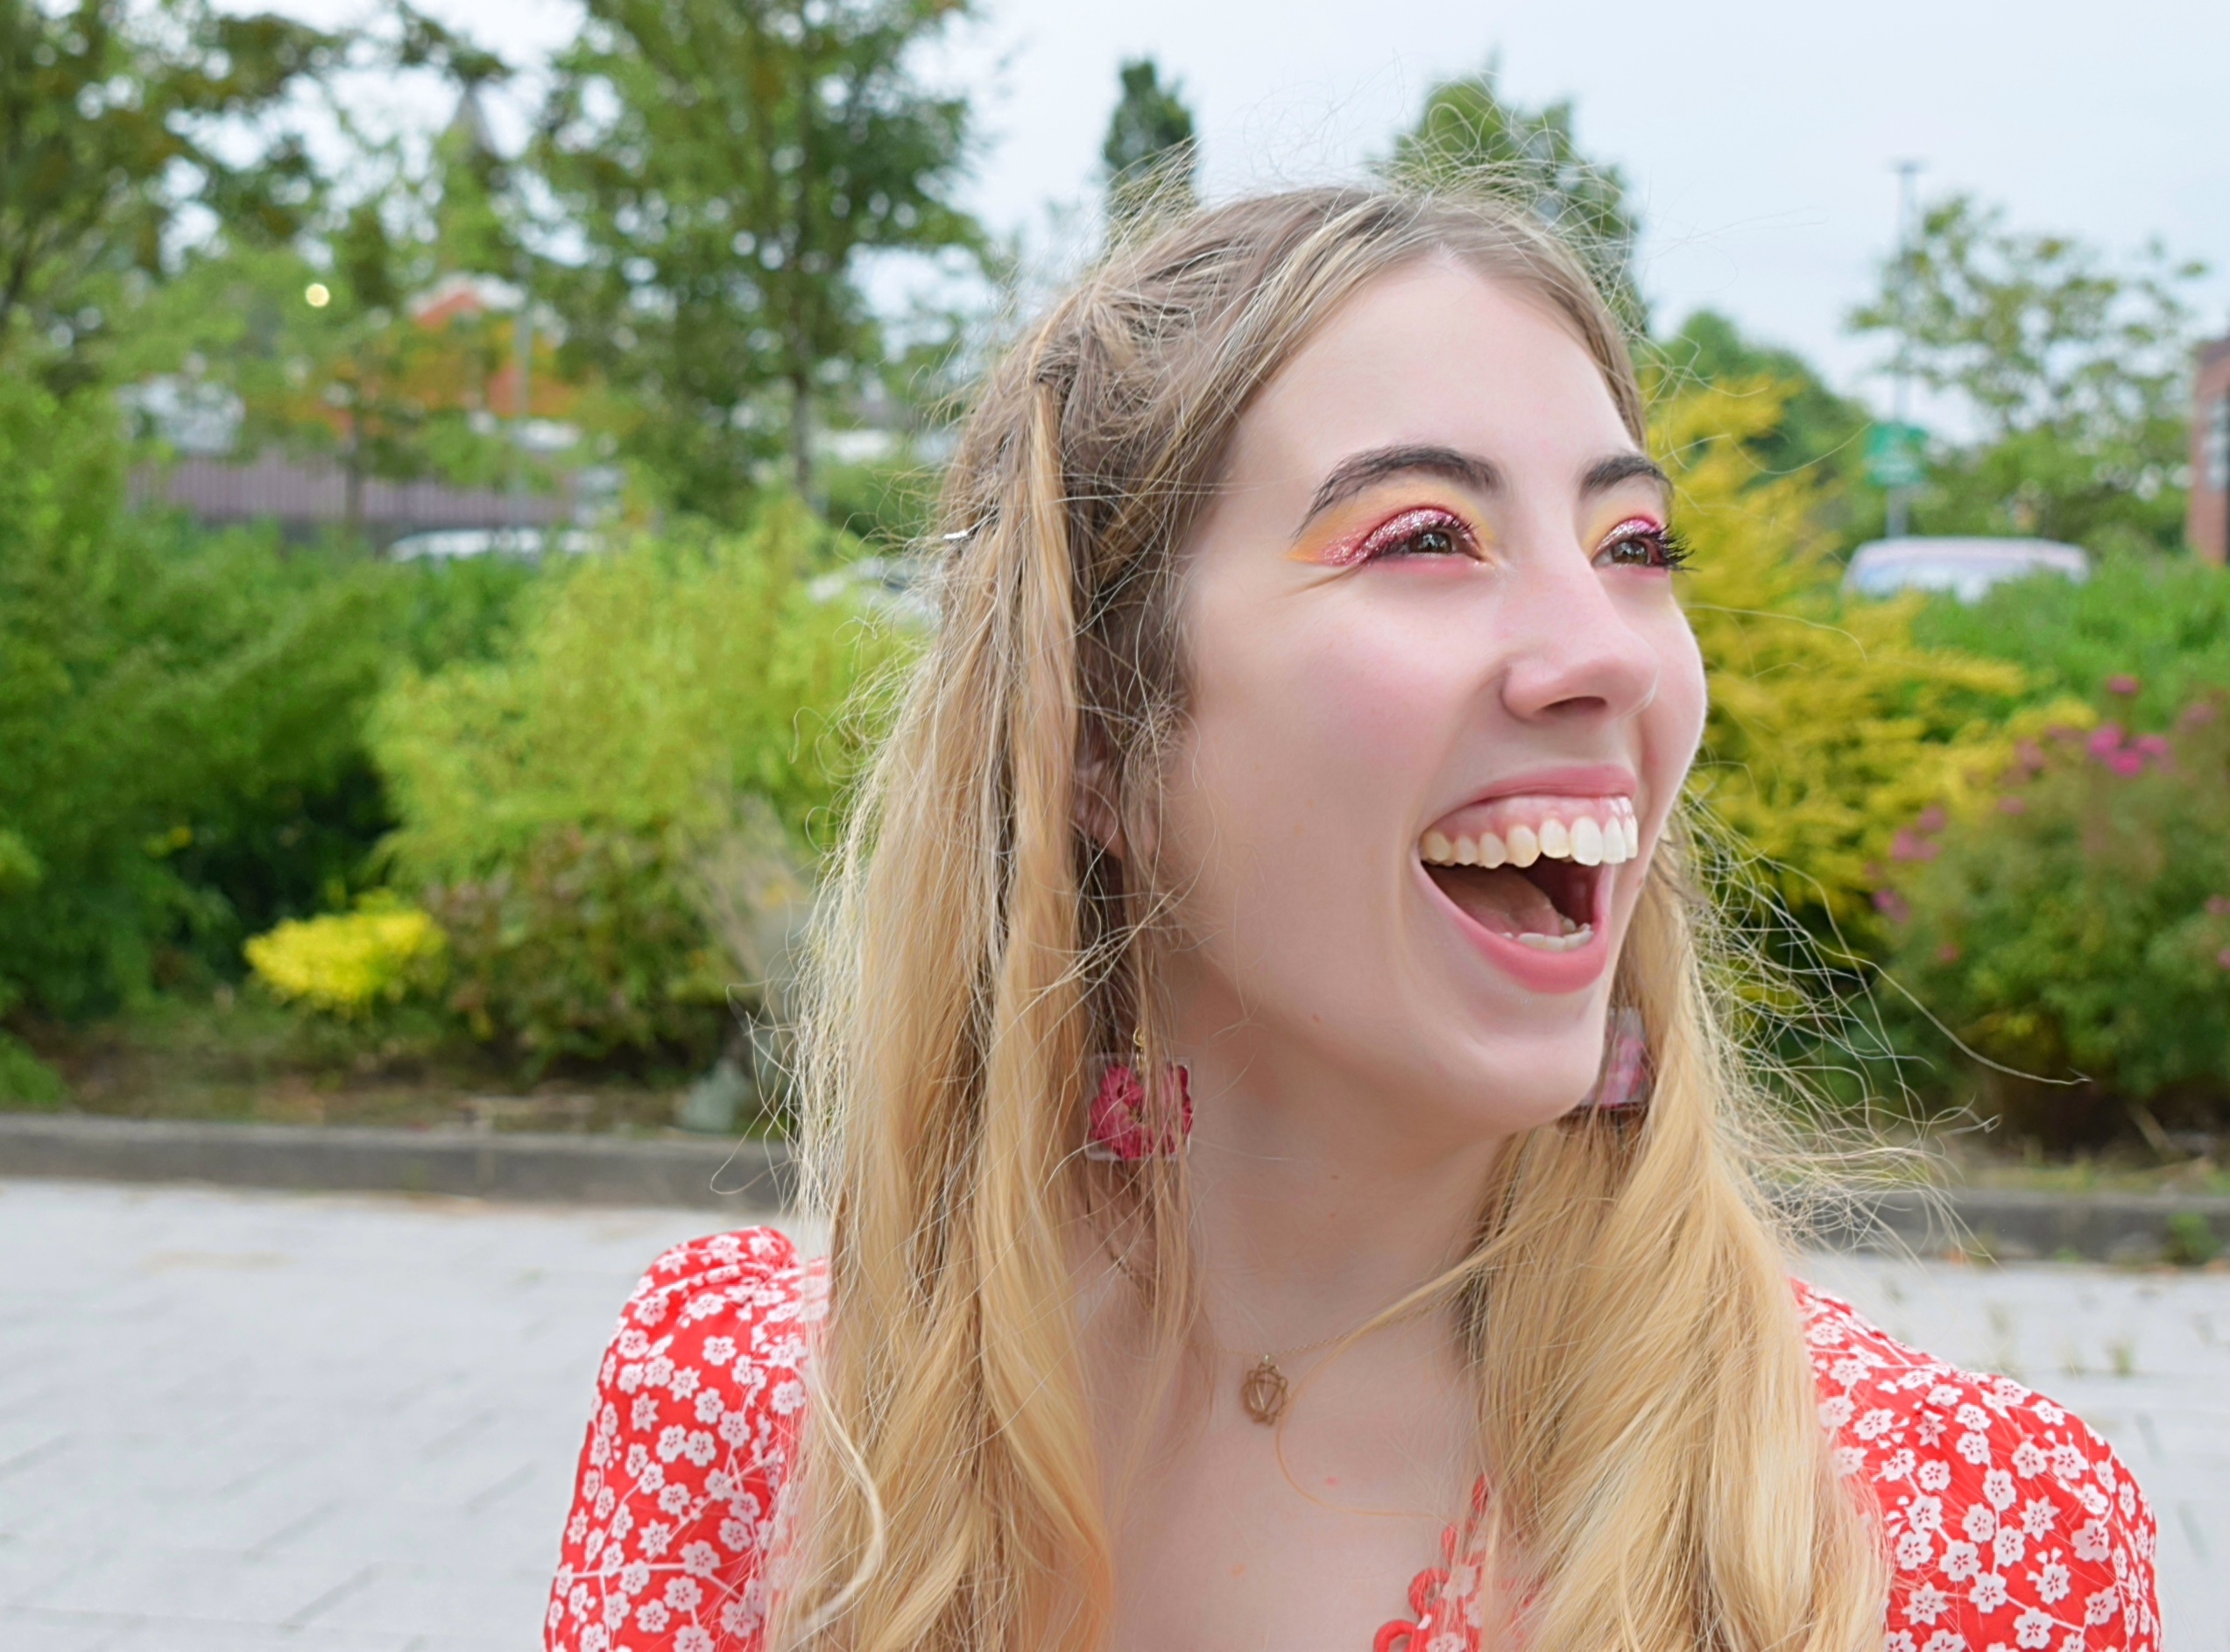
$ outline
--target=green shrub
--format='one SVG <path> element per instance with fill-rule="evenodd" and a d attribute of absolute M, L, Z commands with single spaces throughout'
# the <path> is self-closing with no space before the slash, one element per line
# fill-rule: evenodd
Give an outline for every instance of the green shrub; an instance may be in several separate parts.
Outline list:
<path fill-rule="evenodd" d="M 0 1109 L 20 1111 L 50 1111 L 60 1108 L 68 1101 L 68 1088 L 62 1077 L 18 1040 L 0 1030 Z"/>
<path fill-rule="evenodd" d="M 582 825 L 659 840 L 672 829 L 701 837 L 724 827 L 738 794 L 768 798 L 789 830 L 805 836 L 835 800 L 858 751 L 858 734 L 838 717 L 861 674 L 896 656 L 904 641 L 847 601 L 816 598 L 807 573 L 840 557 L 825 547 L 833 533 L 801 506 L 781 502 L 743 536 L 645 540 L 556 569 L 533 591 L 518 617 L 515 639 L 493 660 L 402 676 L 382 699 L 372 724 L 373 746 L 402 823 L 388 845 L 406 884 L 471 877 L 517 861 L 551 826 Z"/>
<path fill-rule="evenodd" d="M 2012 1073 L 1984 1073 L 1985 1100 L 2043 1135 L 2077 1135 L 2120 1122 L 2121 1110 L 2138 1103 L 2162 1115 L 2219 1120 L 2230 1099 L 2230 714 L 2219 696 L 2193 702 L 2170 733 L 2134 736 L 2114 722 L 2023 743 L 1995 789 L 1965 811 L 1927 811 L 1897 837 L 1890 880 L 1875 898 L 1895 928 L 1895 975 L 1967 1048 Z"/>
<path fill-rule="evenodd" d="M 760 850 L 738 857 L 759 808 L 793 859 L 826 824 L 864 735 L 842 715 L 863 676 L 902 653 L 907 639 L 843 595 L 818 595 L 808 574 L 855 549 L 798 506 L 781 503 L 743 536 L 645 541 L 586 559 L 546 579 L 519 610 L 514 639 L 492 660 L 398 679 L 373 719 L 375 749 L 403 822 L 388 844 L 395 879 L 422 896 L 452 940 L 454 1007 L 475 1034 L 536 1067 L 555 1060 L 701 1063 L 734 1024 L 726 1000 L 730 982 L 762 977 L 745 886 L 774 862 Z"/>
<path fill-rule="evenodd" d="M 1677 491 L 1676 520 L 1696 558 L 1680 589 L 1710 674 L 1710 718 L 1690 791 L 1729 835 L 1735 858 L 1751 862 L 1757 892 L 1837 948 L 1880 942 L 1869 896 L 1897 830 L 1923 806 L 1961 792 L 1974 774 L 1987 773 L 2007 749 L 1998 722 L 2029 686 L 2019 668 L 1951 648 L 1926 646 L 1913 632 L 1917 602 L 1845 602 L 1831 537 L 1821 526 L 1821 482 L 1813 472 L 1768 476 L 1747 441 L 1777 427 L 1784 391 L 1768 380 L 1719 384 L 1667 399 L 1653 414 L 1652 448 L 1665 455 Z"/>
<path fill-rule="evenodd" d="M 2230 571 L 2196 560 L 2126 556 L 2104 558 L 2085 583 L 2045 575 L 1996 587 L 1978 603 L 1966 606 L 1946 596 L 1931 601 L 1916 618 L 1915 635 L 1928 645 L 2019 664 L 2042 695 L 2073 695 L 2093 702 L 2112 697 L 2122 707 L 2117 714 L 2147 727 L 2164 727 L 2180 707 L 2207 688 L 2230 688 Z"/>
<path fill-rule="evenodd" d="M 46 1016 L 77 1018 L 106 1011 L 163 983 L 237 976 L 245 936 L 341 900 L 362 881 L 367 852 L 394 823 L 363 739 L 363 717 L 399 655 L 434 663 L 489 646 L 526 573 L 516 568 L 434 569 L 380 565 L 342 547 L 285 550 L 270 533 L 205 533 L 174 517 L 136 517 L 123 510 L 122 442 L 108 399 L 91 394 L 60 403 L 18 378 L 0 381 L 0 1008 L 18 1001 Z"/>
<path fill-rule="evenodd" d="M 707 928 L 692 883 L 693 855 L 679 833 L 662 839 L 566 823 L 547 827 L 531 844 L 483 875 L 440 886 L 429 897 L 453 951 L 453 983 L 448 1003 L 476 1038 L 495 1045 L 537 1072 L 553 1062 L 628 1060 L 699 1067 L 714 1054 L 730 1022 L 725 1003 L 729 973 Z"/>

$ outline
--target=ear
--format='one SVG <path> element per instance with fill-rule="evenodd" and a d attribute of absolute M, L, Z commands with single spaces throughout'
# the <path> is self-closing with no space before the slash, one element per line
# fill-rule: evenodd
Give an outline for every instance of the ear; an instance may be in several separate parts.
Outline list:
<path fill-rule="evenodd" d="M 1076 829 L 1119 862 L 1127 858 L 1119 803 L 1118 764 L 1102 731 L 1088 721 L 1083 734 L 1075 776 L 1074 794 L 1074 820 Z"/>

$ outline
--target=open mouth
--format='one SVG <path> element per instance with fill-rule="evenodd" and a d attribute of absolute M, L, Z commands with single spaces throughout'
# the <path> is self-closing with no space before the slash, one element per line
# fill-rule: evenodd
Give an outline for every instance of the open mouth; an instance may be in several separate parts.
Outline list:
<path fill-rule="evenodd" d="M 1436 822 L 1421 837 L 1418 852 L 1429 876 L 1453 904 L 1481 928 L 1541 953 L 1579 951 L 1592 941 L 1607 908 L 1607 893 L 1613 868 L 1638 856 L 1640 828 L 1630 800 L 1624 797 L 1518 796 L 1468 807 Z"/>

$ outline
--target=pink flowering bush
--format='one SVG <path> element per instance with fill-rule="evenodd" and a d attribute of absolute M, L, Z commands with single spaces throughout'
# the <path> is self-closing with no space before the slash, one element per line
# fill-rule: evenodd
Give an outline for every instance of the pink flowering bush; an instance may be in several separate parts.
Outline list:
<path fill-rule="evenodd" d="M 1970 1051 L 2030 1078 L 1982 1072 L 1983 1099 L 2047 1136 L 2115 1126 L 2130 1103 L 2192 1122 L 2230 1119 L 2230 706 L 2214 696 L 2191 702 L 2168 732 L 2135 733 L 2116 721 L 2022 741 L 1995 790 L 1956 815 L 1929 809 L 1896 835 L 1875 901 L 1893 935 L 1892 977 Z"/>

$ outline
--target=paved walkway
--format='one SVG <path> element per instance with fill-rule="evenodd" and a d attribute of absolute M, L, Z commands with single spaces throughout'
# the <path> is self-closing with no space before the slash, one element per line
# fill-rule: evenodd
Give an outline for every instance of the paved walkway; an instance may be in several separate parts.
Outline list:
<path fill-rule="evenodd" d="M 0 1182 L 0 1648 L 18 1652 L 533 1652 L 596 1360 L 624 1295 L 647 1260 L 668 1243 L 722 1224 L 703 1211 L 621 1211 Z M 2113 1437 L 2153 1494 L 2162 1519 L 2170 1652 L 2230 1652 L 2230 1275 L 2131 1275 L 2081 1268 L 1916 1268 L 1838 1257 L 1813 1270 L 1909 1338 L 2047 1387 Z"/>

